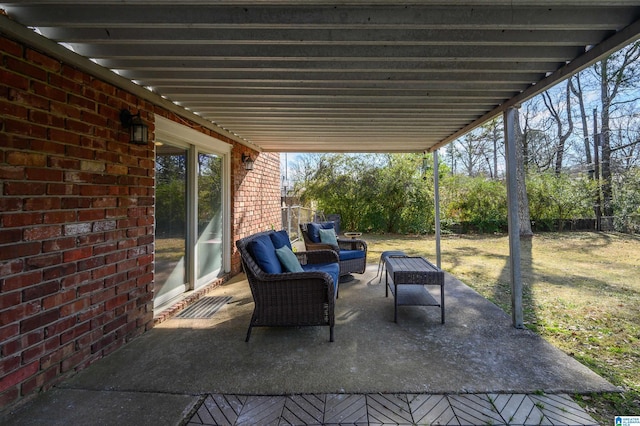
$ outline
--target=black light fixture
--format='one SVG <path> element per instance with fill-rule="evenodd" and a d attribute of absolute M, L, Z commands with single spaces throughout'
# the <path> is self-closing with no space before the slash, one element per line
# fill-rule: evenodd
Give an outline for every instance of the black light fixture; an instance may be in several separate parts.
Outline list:
<path fill-rule="evenodd" d="M 123 128 L 127 129 L 128 128 L 130 132 L 130 143 L 141 145 L 147 144 L 148 140 L 148 126 L 143 123 L 140 115 L 140 111 L 134 115 L 127 109 L 122 109 L 120 113 L 120 118 Z"/>
<path fill-rule="evenodd" d="M 244 164 L 245 170 L 253 170 L 254 165 L 254 161 L 250 156 L 243 153 L 242 156 L 242 163 Z"/>

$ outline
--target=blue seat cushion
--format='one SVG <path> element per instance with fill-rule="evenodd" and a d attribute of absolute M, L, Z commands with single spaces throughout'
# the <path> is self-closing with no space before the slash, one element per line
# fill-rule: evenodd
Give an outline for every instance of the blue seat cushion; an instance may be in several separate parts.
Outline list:
<path fill-rule="evenodd" d="M 319 233 L 319 229 L 334 229 L 334 222 L 323 222 L 321 223 L 307 223 L 307 233 L 311 241 L 315 243 L 321 243 L 320 235 Z"/>
<path fill-rule="evenodd" d="M 275 249 L 279 249 L 284 246 L 287 246 L 290 250 L 292 248 L 289 237 L 285 229 L 271 233 L 270 236 L 271 240 L 275 248 Z"/>
<path fill-rule="evenodd" d="M 338 263 L 327 263 L 325 264 L 310 264 L 302 265 L 302 268 L 306 271 L 319 271 L 326 272 L 330 274 L 333 280 L 334 285 L 334 289 L 337 296 L 337 292 L 339 280 L 339 272 L 340 268 Z"/>
<path fill-rule="evenodd" d="M 249 249 L 252 254 L 254 259 L 256 262 L 264 272 L 274 274 L 283 272 L 281 264 L 276 254 L 275 248 L 270 237 L 267 235 L 262 235 L 249 242 Z"/>
<path fill-rule="evenodd" d="M 341 261 L 346 260 L 350 260 L 364 258 L 366 253 L 362 250 L 340 250 L 339 254 L 339 258 Z"/>

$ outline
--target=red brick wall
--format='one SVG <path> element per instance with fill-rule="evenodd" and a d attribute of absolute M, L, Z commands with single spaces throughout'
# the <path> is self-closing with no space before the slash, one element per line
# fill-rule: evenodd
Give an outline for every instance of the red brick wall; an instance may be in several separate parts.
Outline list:
<path fill-rule="evenodd" d="M 241 261 L 235 245 L 235 240 L 254 233 L 271 229 L 278 230 L 282 228 L 280 201 L 280 162 L 278 153 L 257 153 L 246 149 L 234 151 L 233 165 L 233 204 L 232 241 L 234 245 L 232 249 L 232 270 L 234 274 L 241 271 Z M 243 152 L 252 157 L 255 161 L 253 170 L 247 171 L 241 161 L 241 156 Z"/>
<path fill-rule="evenodd" d="M 131 145 L 119 122 L 120 108 L 139 111 L 152 132 L 154 113 L 184 123 L 165 110 L 17 42 L 0 37 L 0 409 L 48 388 L 113 351 L 153 326 L 154 152 L 152 143 L 142 146 Z M 237 273 L 241 266 L 233 243 L 239 237 L 280 225 L 278 154 L 260 154 L 206 129 L 193 125 L 195 129 L 234 145 L 232 156 L 232 271 Z M 240 162 L 243 151 L 256 159 L 254 171 L 246 171 Z"/>
<path fill-rule="evenodd" d="M 129 93 L 93 78 L 54 59 L 11 40 L 0 38 L 0 283 L 0 407 L 11 404 L 20 398 L 46 388 L 109 353 L 150 327 L 153 319 L 152 302 L 154 223 L 154 152 L 152 143 L 142 146 L 131 145 L 119 122 L 119 109 L 142 110 L 144 119 L 150 124 L 149 106 Z"/>

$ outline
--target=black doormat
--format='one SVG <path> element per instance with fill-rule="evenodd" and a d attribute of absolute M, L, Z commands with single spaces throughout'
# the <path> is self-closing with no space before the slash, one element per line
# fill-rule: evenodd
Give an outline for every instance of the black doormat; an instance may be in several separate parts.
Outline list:
<path fill-rule="evenodd" d="M 199 300 L 176 315 L 176 318 L 189 319 L 207 319 L 212 317 L 215 313 L 233 298 L 230 296 L 213 296 L 211 297 L 204 297 Z"/>

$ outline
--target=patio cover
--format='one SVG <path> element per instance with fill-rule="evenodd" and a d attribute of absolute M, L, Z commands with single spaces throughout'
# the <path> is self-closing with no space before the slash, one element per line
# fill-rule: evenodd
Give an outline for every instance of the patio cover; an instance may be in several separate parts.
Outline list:
<path fill-rule="evenodd" d="M 81 55 L 148 89 L 139 89 L 150 100 L 166 104 L 178 112 L 260 151 L 287 152 L 417 152 L 434 150 L 495 116 L 529 98 L 637 38 L 640 31 L 640 3 L 636 0 L 597 1 L 589 0 L 415 0 L 406 2 L 352 0 L 328 2 L 307 0 L 191 1 L 155 0 L 3 0 L 0 5 L 8 17 L 0 17 L 0 31 L 18 36 L 50 50 L 56 47 L 48 39 L 65 44 Z M 96 66 L 68 52 L 66 59 L 84 68 Z M 122 82 L 122 78 L 107 70 L 101 77 Z M 35 27 L 45 38 L 31 34 L 24 26 Z"/>
<path fill-rule="evenodd" d="M 513 325 L 523 328 L 522 290 L 517 210 L 513 108 L 640 37 L 640 4 L 639 0 L 452 0 L 374 1 L 350 0 L 327 2 L 315 0 L 184 1 L 164 0 L 0 0 L 0 31 L 49 52 L 90 73 L 257 150 L 277 152 L 411 152 L 434 151 L 501 113 L 505 114 Z M 437 261 L 440 265 L 439 212 L 436 207 Z"/>

